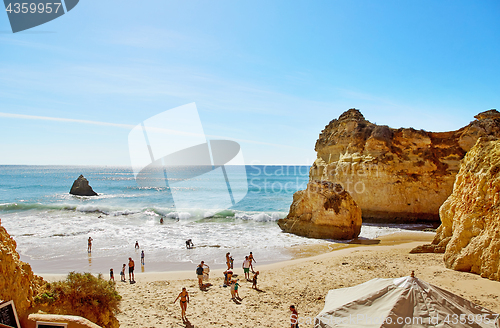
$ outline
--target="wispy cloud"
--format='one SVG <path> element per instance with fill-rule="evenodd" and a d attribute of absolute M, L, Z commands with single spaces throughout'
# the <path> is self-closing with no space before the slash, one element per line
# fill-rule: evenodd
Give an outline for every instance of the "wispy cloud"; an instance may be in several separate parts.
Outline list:
<path fill-rule="evenodd" d="M 96 125 L 105 126 L 109 126 L 130 129 L 134 127 L 134 125 L 122 124 L 113 123 L 96 121 L 88 120 L 75 119 L 54 117 L 40 116 L 29 115 L 0 112 L 0 117 L 15 118 L 19 119 L 38 120 L 50 121 L 65 122 L 76 123 Z"/>
<path fill-rule="evenodd" d="M 137 126 L 135 125 L 114 123 L 88 120 L 66 118 L 54 117 L 40 116 L 19 114 L 0 112 L 0 117 L 12 118 L 17 119 L 33 120 L 52 121 L 68 123 L 73 123 L 95 125 L 122 128 L 129 130 Z M 197 136 L 208 137 L 214 139 L 228 139 L 227 137 L 215 135 L 201 135 L 184 131 L 180 131 L 171 129 L 157 128 L 151 128 L 147 128 L 156 131 L 154 132 L 162 133 L 166 135 L 189 136 Z M 272 143 L 243 139 L 228 138 L 238 142 L 279 147 L 294 148 L 301 149 L 301 148 L 288 145 L 284 145 Z"/>

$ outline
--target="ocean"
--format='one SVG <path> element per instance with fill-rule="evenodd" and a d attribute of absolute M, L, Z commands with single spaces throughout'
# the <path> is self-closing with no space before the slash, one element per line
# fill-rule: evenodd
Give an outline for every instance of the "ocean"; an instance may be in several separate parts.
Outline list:
<path fill-rule="evenodd" d="M 233 184 L 232 194 L 237 195 L 238 191 L 234 186 L 248 186 L 248 191 L 242 199 L 231 207 L 223 209 L 211 206 L 228 197 L 228 189 L 211 175 L 200 175 L 194 178 L 195 183 L 187 186 L 169 181 L 169 185 L 137 182 L 131 167 L 85 166 L 0 166 L 0 217 L 2 224 L 16 241 L 21 260 L 30 263 L 35 273 L 67 273 L 71 271 L 99 273 L 107 274 L 112 267 L 117 277 L 123 263 L 131 256 L 139 267 L 141 250 L 145 251 L 145 265 L 140 267 L 143 272 L 156 272 L 194 269 L 201 259 L 214 268 L 223 268 L 225 264 L 225 255 L 228 251 L 235 259 L 235 265 L 239 267 L 245 255 L 252 251 L 258 265 L 292 259 L 292 246 L 335 242 L 307 238 L 281 232 L 275 221 L 286 216 L 292 201 L 293 193 L 307 187 L 309 166 L 274 166 L 248 165 L 243 167 L 225 169 Z M 375 238 L 381 235 L 420 228 L 415 225 L 385 225 L 363 224 L 360 238 Z M 95 197 L 74 196 L 68 193 L 74 181 L 82 173 L 99 196 Z M 175 196 L 182 194 L 184 207 L 176 208 Z M 89 236 L 93 239 L 92 253 L 87 253 L 87 240 Z M 195 247 L 187 250 L 184 242 L 191 238 Z M 138 250 L 134 248 L 136 241 L 141 245 Z"/>

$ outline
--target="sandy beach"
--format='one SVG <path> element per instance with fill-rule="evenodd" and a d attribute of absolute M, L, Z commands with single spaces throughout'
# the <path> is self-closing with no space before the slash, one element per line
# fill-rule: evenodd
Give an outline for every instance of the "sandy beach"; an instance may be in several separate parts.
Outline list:
<path fill-rule="evenodd" d="M 123 298 L 118 319 L 122 327 L 287 327 L 289 323 L 289 305 L 295 304 L 304 323 L 301 327 L 313 327 L 307 323 L 307 318 L 313 319 L 324 307 L 324 298 L 328 290 L 356 285 L 376 277 L 393 278 L 409 275 L 413 269 L 417 277 L 461 296 L 496 312 L 500 312 L 500 282 L 490 281 L 477 275 L 449 270 L 444 267 L 441 254 L 408 254 L 412 248 L 432 240 L 434 234 L 426 233 L 400 233 L 382 237 L 368 245 L 341 245 L 330 251 L 331 246 L 323 245 L 303 247 L 296 250 L 298 259 L 268 265 L 256 266 L 260 273 L 258 284 L 260 292 L 251 288 L 251 282 L 245 281 L 240 261 L 235 259 L 235 272 L 240 280 L 240 296 L 242 300 L 237 303 L 231 300 L 229 288 L 222 287 L 223 279 L 223 270 L 212 270 L 210 277 L 211 286 L 205 291 L 199 291 L 194 266 L 192 271 L 156 273 L 137 273 L 135 284 L 119 282 L 119 274 L 115 274 L 118 291 Z M 187 310 L 188 324 L 181 321 L 179 301 L 172 303 L 183 287 L 187 287 L 190 297 L 190 302 Z M 52 280 L 61 276 L 55 275 L 43 275 L 47 279 Z"/>

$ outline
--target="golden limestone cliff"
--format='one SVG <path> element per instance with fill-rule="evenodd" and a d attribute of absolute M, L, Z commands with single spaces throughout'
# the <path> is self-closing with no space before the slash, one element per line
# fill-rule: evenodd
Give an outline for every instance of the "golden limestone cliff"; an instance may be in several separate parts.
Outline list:
<path fill-rule="evenodd" d="M 442 221 L 431 246 L 438 247 L 445 247 L 444 261 L 447 267 L 455 270 L 476 273 L 486 278 L 500 281 L 500 140 L 492 137 L 485 137 L 478 140 L 474 147 L 470 150 L 462 161 L 461 166 L 454 185 L 453 192 L 440 208 L 440 216 Z"/>
<path fill-rule="evenodd" d="M 34 325 L 28 319 L 28 315 L 41 310 L 45 313 L 82 316 L 103 327 L 110 328 L 119 328 L 119 323 L 115 316 L 119 312 L 118 308 L 121 297 L 115 289 L 115 283 L 104 279 L 100 275 L 96 277 L 88 273 L 69 273 L 66 280 L 50 283 L 45 282 L 41 277 L 34 275 L 30 265 L 20 261 L 16 248 L 16 242 L 0 224 L 0 300 L 8 301 L 13 300 L 17 311 L 21 326 L 26 327 Z"/>
<path fill-rule="evenodd" d="M 491 135 L 500 137 L 500 113 L 495 110 L 486 111 L 475 116 L 475 120 L 468 125 L 456 131 L 444 132 L 430 132 L 408 128 L 393 129 L 386 126 L 374 124 L 366 120 L 358 110 L 350 109 L 329 123 L 321 133 L 316 143 L 317 158 L 310 170 L 310 181 L 318 180 L 341 184 L 349 193 L 362 210 L 363 220 L 373 220 L 385 222 L 439 221 L 439 208 L 451 193 L 460 162 L 479 137 Z"/>
<path fill-rule="evenodd" d="M 38 289 L 44 282 L 42 278 L 34 275 L 29 264 L 20 261 L 19 256 L 16 250 L 17 244 L 0 224 L 0 273 L 1 277 L 0 282 L 0 299 L 6 301 L 13 300 L 20 320 L 21 324 L 26 323 L 27 317 L 31 309 L 35 306 L 34 299 Z"/>
<path fill-rule="evenodd" d="M 283 231 L 292 233 L 303 236 L 315 238 L 338 239 L 349 239 L 356 238 L 360 232 L 362 221 L 360 208 L 348 193 L 343 189 L 341 185 L 325 181 L 310 181 L 307 186 L 306 190 L 296 192 L 293 197 L 293 201 L 288 216 L 284 219 L 279 219 L 278 224 Z"/>

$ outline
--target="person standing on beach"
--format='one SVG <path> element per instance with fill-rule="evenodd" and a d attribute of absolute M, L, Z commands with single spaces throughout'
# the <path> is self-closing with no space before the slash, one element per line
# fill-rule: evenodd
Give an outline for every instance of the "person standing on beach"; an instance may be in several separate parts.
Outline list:
<path fill-rule="evenodd" d="M 186 319 L 187 320 L 186 316 L 187 304 L 188 302 L 189 304 L 189 295 L 185 287 L 182 290 L 182 291 L 175 300 L 174 303 L 180 298 L 181 314 L 181 316 L 184 323 Z"/>
<path fill-rule="evenodd" d="M 236 297 L 235 292 L 235 286 L 236 282 L 235 280 L 231 280 L 230 282 L 230 286 L 231 298 L 233 300 L 235 300 Z"/>
<path fill-rule="evenodd" d="M 114 273 L 112 267 L 110 270 L 110 280 L 114 281 Z"/>
<path fill-rule="evenodd" d="M 88 253 L 91 253 L 92 243 L 93 239 L 89 236 L 88 241 Z"/>
<path fill-rule="evenodd" d="M 298 314 L 297 310 L 296 310 L 294 305 L 291 305 L 290 308 L 291 312 L 292 312 L 290 316 L 291 324 L 291 328 L 299 328 L 298 319 Z"/>
<path fill-rule="evenodd" d="M 134 266 L 135 266 L 134 262 L 130 256 L 129 259 L 129 263 L 128 261 L 129 271 L 129 279 L 130 283 L 131 283 L 135 282 L 134 271 Z"/>
<path fill-rule="evenodd" d="M 227 252 L 226 255 L 226 260 L 227 270 L 230 270 L 231 268 L 231 261 L 230 252 Z"/>
<path fill-rule="evenodd" d="M 123 264 L 123 265 L 122 269 L 120 273 L 122 283 L 123 282 L 127 281 L 126 280 L 125 276 L 126 264 Z"/>
<path fill-rule="evenodd" d="M 257 280 L 259 273 L 259 271 L 255 272 L 255 273 L 252 280 L 253 283 L 252 288 L 257 289 L 258 289 L 257 286 Z"/>
<path fill-rule="evenodd" d="M 244 271 L 245 277 L 246 280 L 249 281 L 249 274 L 250 262 L 247 255 L 246 257 L 245 255 L 245 259 L 243 263 L 242 267 Z"/>
<path fill-rule="evenodd" d="M 203 288 L 203 264 L 199 264 L 197 268 L 196 267 L 196 272 L 199 284 L 199 287 L 200 289 Z"/>
<path fill-rule="evenodd" d="M 144 250 L 142 250 L 141 255 L 141 264 L 144 265 L 145 263 L 145 257 Z"/>
<path fill-rule="evenodd" d="M 250 268 L 253 274 L 254 272 L 255 274 L 254 270 L 253 265 L 252 261 L 253 262 L 257 263 L 256 262 L 252 253 L 251 251 L 250 254 L 248 257 L 250 261 Z"/>
<path fill-rule="evenodd" d="M 239 290 L 239 284 L 237 280 L 235 283 L 234 289 L 236 298 L 236 299 L 241 300 L 240 296 L 239 295 L 238 288 Z"/>

